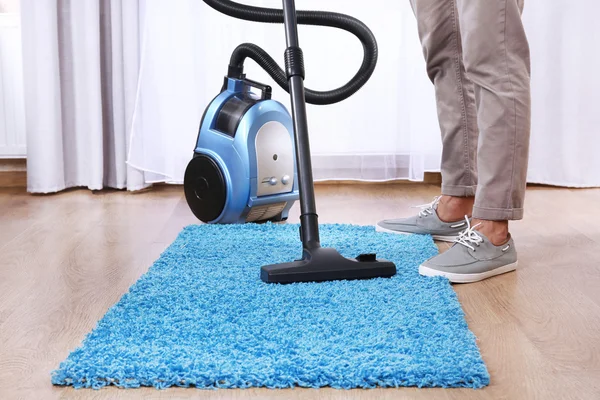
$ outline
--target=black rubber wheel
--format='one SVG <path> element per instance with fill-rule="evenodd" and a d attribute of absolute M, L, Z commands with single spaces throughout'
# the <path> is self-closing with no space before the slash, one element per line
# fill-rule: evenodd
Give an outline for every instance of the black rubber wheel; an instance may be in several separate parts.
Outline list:
<path fill-rule="evenodd" d="M 225 178 L 219 166 L 211 157 L 204 155 L 196 155 L 189 163 L 186 169 L 184 177 L 184 189 L 186 200 L 193 214 L 200 220 L 207 223 L 212 221 L 219 217 L 222 212 L 225 205 L 227 193 Z"/>

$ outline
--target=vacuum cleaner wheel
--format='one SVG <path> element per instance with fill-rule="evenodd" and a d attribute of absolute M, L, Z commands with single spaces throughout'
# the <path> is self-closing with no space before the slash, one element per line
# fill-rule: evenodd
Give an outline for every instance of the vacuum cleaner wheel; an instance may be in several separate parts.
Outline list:
<path fill-rule="evenodd" d="M 219 166 L 211 157 L 204 155 L 196 155 L 189 163 L 186 169 L 184 179 L 184 190 L 187 202 L 194 215 L 203 222 L 209 222 L 214 220 L 219 217 L 225 205 L 226 199 L 226 186 L 224 176 Z"/>

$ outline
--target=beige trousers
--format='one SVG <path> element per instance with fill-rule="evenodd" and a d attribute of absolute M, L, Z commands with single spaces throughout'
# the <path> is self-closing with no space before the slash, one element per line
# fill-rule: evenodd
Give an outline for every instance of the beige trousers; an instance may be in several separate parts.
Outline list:
<path fill-rule="evenodd" d="M 441 166 L 442 174 L 442 194 L 454 196 L 475 196 L 474 218 L 490 220 L 515 220 L 522 219 L 528 160 L 530 128 L 530 61 L 529 48 L 521 18 L 524 0 L 410 0 L 418 22 L 418 30 L 429 76 L 435 87 L 438 115 L 443 145 Z"/>

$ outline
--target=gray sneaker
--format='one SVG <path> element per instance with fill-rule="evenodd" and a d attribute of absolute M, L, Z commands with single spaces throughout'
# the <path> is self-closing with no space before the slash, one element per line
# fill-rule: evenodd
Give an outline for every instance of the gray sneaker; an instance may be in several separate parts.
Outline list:
<path fill-rule="evenodd" d="M 437 214 L 437 209 L 441 196 L 435 198 L 432 203 L 414 207 L 422 209 L 417 215 L 409 218 L 384 220 L 377 223 L 376 227 L 376 231 L 400 234 L 427 234 L 432 236 L 434 240 L 453 242 L 458 238 L 459 233 L 467 227 L 467 223 L 463 220 L 449 223 L 441 221 Z"/>
<path fill-rule="evenodd" d="M 460 234 L 454 245 L 449 250 L 426 261 L 419 268 L 419 274 L 426 276 L 444 276 L 454 283 L 466 283 L 475 282 L 515 270 L 517 266 L 517 254 L 512 237 L 505 245 L 496 246 L 490 242 L 488 238 L 480 232 L 474 230 L 478 225 L 471 227 L 467 219 L 467 229 Z"/>

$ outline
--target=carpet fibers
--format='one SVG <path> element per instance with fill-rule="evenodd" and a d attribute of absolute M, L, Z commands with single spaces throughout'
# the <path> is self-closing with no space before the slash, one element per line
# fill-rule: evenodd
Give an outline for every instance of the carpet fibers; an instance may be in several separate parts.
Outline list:
<path fill-rule="evenodd" d="M 78 348 L 52 374 L 52 384 L 99 388 L 110 384 L 126 388 L 145 386 L 160 388 L 175 386 L 207 388 L 245 388 L 330 387 L 342 389 L 409 386 L 428 387 L 482 387 L 490 382 L 473 334 L 469 330 L 455 293 L 446 279 L 419 277 L 416 266 L 438 252 L 430 236 L 407 236 L 379 233 L 372 227 L 349 225 L 321 225 L 321 245 L 336 248 L 345 256 L 352 257 L 365 252 L 376 252 L 378 256 L 395 262 L 399 271 L 395 277 L 369 280 L 281 285 L 266 284 L 259 280 L 260 265 L 299 259 L 301 250 L 297 224 L 268 224 L 259 225 L 194 225 L 186 227 L 154 264 L 106 314 Z"/>

